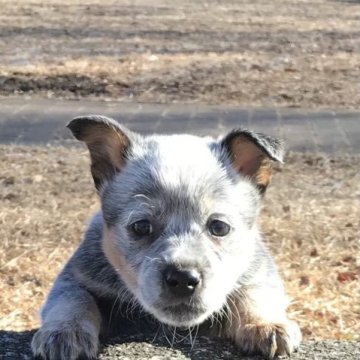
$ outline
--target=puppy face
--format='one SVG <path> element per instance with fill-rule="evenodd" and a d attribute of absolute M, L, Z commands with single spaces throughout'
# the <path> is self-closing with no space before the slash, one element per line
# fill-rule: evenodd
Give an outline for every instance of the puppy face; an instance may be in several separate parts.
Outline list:
<path fill-rule="evenodd" d="M 73 120 L 69 126 L 77 138 L 86 142 L 90 150 L 94 180 L 100 192 L 104 222 L 103 250 L 109 261 L 141 305 L 161 322 L 175 326 L 192 326 L 200 323 L 224 306 L 226 299 L 253 261 L 256 241 L 256 232 L 254 225 L 262 193 L 266 187 L 270 174 L 270 159 L 280 160 L 279 143 L 268 138 L 245 131 L 233 132 L 220 141 L 186 135 L 140 137 L 119 126 L 116 122 L 102 117 L 87 117 Z"/>

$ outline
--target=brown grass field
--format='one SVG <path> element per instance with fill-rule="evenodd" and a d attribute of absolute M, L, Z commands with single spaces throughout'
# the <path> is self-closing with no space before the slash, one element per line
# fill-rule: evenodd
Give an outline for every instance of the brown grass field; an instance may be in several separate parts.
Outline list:
<path fill-rule="evenodd" d="M 360 35 L 359 27 L 360 13 L 359 0 L 211 0 L 203 1 L 183 0 L 179 1 L 165 0 L 0 0 L 0 96 L 14 95 L 74 98 L 84 97 L 160 103 L 177 102 L 189 102 L 259 106 L 287 106 L 309 108 L 356 108 L 360 105 L 357 80 L 360 68 L 358 54 Z"/>
<path fill-rule="evenodd" d="M 82 98 L 163 103 L 188 102 L 249 106 L 353 109 L 360 105 L 358 88 L 360 32 L 358 28 L 360 9 L 359 0 L 209 0 L 205 1 L 137 0 L 0 0 L 0 96 L 16 96 L 78 99 Z M 331 156 L 292 153 L 287 156 L 285 167 L 275 169 L 273 183 L 266 195 L 260 223 L 283 276 L 292 303 L 289 309 L 293 318 L 299 319 L 305 339 L 359 339 L 360 328 L 359 273 L 360 269 L 359 246 L 359 171 L 360 156 L 341 155 Z M 84 149 L 56 147 L 28 147 L 0 145 L 0 329 L 20 331 L 38 326 L 38 310 L 59 270 L 80 241 L 87 219 L 99 206 L 88 168 L 88 154 Z"/>
<path fill-rule="evenodd" d="M 329 157 L 293 153 L 288 155 L 285 166 L 275 169 L 273 181 L 265 197 L 265 204 L 261 217 L 261 226 L 284 278 L 287 290 L 292 302 L 290 309 L 291 315 L 300 321 L 305 338 L 357 339 L 360 332 L 359 324 L 360 304 L 358 300 L 359 288 L 358 238 L 359 232 L 359 176 L 358 172 L 359 156 L 346 156 Z M 0 329 L 20 331 L 38 326 L 38 311 L 57 273 L 79 242 L 85 227 L 86 219 L 98 208 L 98 202 L 89 172 L 87 151 L 77 148 L 0 146 L 0 290 L 1 296 Z"/>

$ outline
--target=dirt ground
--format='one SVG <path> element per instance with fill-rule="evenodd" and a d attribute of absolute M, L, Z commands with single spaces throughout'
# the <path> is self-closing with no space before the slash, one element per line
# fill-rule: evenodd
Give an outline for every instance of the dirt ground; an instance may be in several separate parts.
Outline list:
<path fill-rule="evenodd" d="M 360 32 L 358 28 L 360 16 L 359 0 L 209 0 L 205 1 L 139 0 L 116 1 L 110 0 L 0 0 L 0 96 L 16 95 L 71 98 L 92 97 L 117 100 L 165 103 L 172 102 L 194 102 L 250 106 L 274 106 L 344 108 L 354 108 L 360 105 L 357 81 L 360 67 L 358 56 Z"/>
<path fill-rule="evenodd" d="M 261 225 L 270 247 L 275 256 L 292 302 L 290 310 L 292 316 L 300 321 L 305 338 L 326 339 L 357 339 L 360 332 L 359 273 L 360 268 L 356 258 L 359 254 L 358 229 L 360 215 L 358 204 L 359 188 L 358 157 L 344 156 L 331 158 L 313 155 L 289 154 L 284 167 L 276 169 L 272 185 L 268 190 L 261 218 Z M 87 219 L 99 207 L 88 168 L 88 153 L 83 149 L 55 147 L 41 147 L 0 146 L 0 290 L 1 296 L 0 329 L 20 331 L 38 326 L 37 312 L 59 270 L 80 241 Z"/>

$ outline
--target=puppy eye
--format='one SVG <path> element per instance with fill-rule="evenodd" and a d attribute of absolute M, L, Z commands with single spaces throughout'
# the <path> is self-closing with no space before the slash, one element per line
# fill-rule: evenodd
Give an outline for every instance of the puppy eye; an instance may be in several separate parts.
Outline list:
<path fill-rule="evenodd" d="M 135 234 L 139 236 L 143 236 L 150 235 L 153 231 L 153 229 L 151 223 L 147 220 L 139 220 L 141 221 L 134 222 L 131 226 L 132 229 Z"/>
<path fill-rule="evenodd" d="M 218 237 L 223 237 L 227 235 L 230 231 L 230 225 L 222 221 L 218 220 L 211 220 L 208 225 L 209 233 L 210 231 L 211 235 Z"/>

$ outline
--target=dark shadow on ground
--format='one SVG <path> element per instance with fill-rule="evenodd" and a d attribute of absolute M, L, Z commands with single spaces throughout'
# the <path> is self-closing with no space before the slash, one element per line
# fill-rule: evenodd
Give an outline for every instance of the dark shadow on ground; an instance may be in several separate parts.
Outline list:
<path fill-rule="evenodd" d="M 35 332 L 35 330 L 19 332 L 13 331 L 0 330 L 0 359 L 5 360 L 32 359 L 32 354 L 30 345 L 32 337 Z"/>

